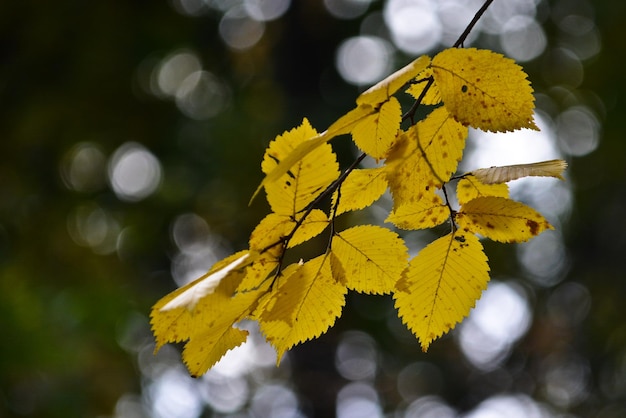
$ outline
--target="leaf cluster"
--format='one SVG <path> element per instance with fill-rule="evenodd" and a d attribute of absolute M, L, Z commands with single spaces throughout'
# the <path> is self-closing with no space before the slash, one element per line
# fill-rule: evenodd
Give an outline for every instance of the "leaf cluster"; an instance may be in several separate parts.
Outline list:
<path fill-rule="evenodd" d="M 277 350 L 279 361 L 284 352 L 327 331 L 341 314 L 348 290 L 374 294 L 393 294 L 398 315 L 419 340 L 423 350 L 467 316 L 489 281 L 489 264 L 479 237 L 505 243 L 524 242 L 552 227 L 536 210 L 509 198 L 507 182 L 524 176 L 548 176 L 560 178 L 566 164 L 559 160 L 503 167 L 491 167 L 456 175 L 470 127 L 497 132 L 537 128 L 533 120 L 534 98 L 524 70 L 511 60 L 488 50 L 451 48 L 431 58 L 423 55 L 360 95 L 352 109 L 319 134 L 305 118 L 301 125 L 276 137 L 268 146 L 261 165 L 265 177 L 255 194 L 264 188 L 271 211 L 250 234 L 249 248 L 220 261 L 205 276 L 161 299 L 153 308 L 151 317 L 158 348 L 169 342 L 186 342 L 182 357 L 193 376 L 202 375 L 228 351 L 245 341 L 247 332 L 233 326 L 244 319 L 257 321 L 264 336 Z M 410 260 L 406 243 L 396 231 L 379 225 L 358 225 L 338 232 L 334 223 L 341 214 L 368 208 L 389 189 L 394 205 L 385 221 L 400 230 L 420 230 L 449 223 L 449 233 L 433 241 Z M 289 250 L 321 234 L 328 234 L 326 251 L 307 260 L 285 265 L 285 255 Z M 329 140 L 349 135 L 362 154 L 352 165 L 341 171 Z M 406 92 L 415 99 L 412 107 L 404 112 L 396 95 Z M 357 168 L 366 155 L 380 162 L 376 168 Z M 414 120 L 418 106 L 428 106 L 429 112 L 422 120 Z M 455 184 L 458 207 L 453 207 L 447 190 Z M 329 208 L 322 207 L 331 196 Z"/>

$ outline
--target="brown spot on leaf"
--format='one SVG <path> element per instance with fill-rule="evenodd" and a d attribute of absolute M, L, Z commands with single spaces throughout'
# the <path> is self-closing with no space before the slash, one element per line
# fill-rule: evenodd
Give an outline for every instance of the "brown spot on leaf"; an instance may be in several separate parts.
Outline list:
<path fill-rule="evenodd" d="M 539 224 L 535 221 L 531 220 L 527 220 L 526 223 L 530 230 L 530 233 L 534 236 L 538 234 L 539 232 Z"/>

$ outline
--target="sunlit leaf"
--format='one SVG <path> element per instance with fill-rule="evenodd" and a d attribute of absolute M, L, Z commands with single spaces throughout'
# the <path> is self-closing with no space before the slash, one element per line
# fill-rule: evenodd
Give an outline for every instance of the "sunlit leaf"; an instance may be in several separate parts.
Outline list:
<path fill-rule="evenodd" d="M 251 234 L 249 244 L 251 249 L 261 252 L 268 249 L 268 247 L 273 246 L 278 250 L 282 247 L 278 244 L 284 241 L 295 229 L 295 232 L 288 243 L 287 248 L 291 248 L 316 236 L 322 232 L 329 224 L 329 220 L 326 214 L 322 211 L 318 209 L 313 209 L 296 230 L 297 221 L 304 217 L 304 213 L 300 213 L 295 217 L 274 213 L 270 213 L 259 223 Z"/>
<path fill-rule="evenodd" d="M 510 131 L 522 128 L 538 129 L 533 120 L 534 100 L 533 91 L 522 68 L 512 60 L 492 51 L 472 48 L 450 48 L 439 53 L 432 60 L 433 75 L 438 86 L 444 104 L 451 114 L 462 124 L 488 131 Z"/>
<path fill-rule="evenodd" d="M 369 206 L 383 195 L 388 186 L 383 168 L 374 168 L 372 169 L 356 169 L 351 172 L 341 186 L 339 203 L 336 214 L 338 215 L 348 211 L 359 210 Z M 336 204 L 339 193 L 335 192 L 333 195 L 333 206 Z"/>
<path fill-rule="evenodd" d="M 489 266 L 481 244 L 475 235 L 457 231 L 436 240 L 421 251 L 412 260 L 402 279 L 397 283 L 398 290 L 394 293 L 395 305 L 402 320 L 419 339 L 423 350 L 427 350 L 431 342 L 452 329 L 467 316 L 489 281 Z"/>
<path fill-rule="evenodd" d="M 241 320 L 255 309 L 256 302 L 267 289 L 259 289 L 252 292 L 236 294 L 233 298 L 227 298 L 223 296 L 207 299 L 201 302 L 203 310 L 195 313 L 192 324 L 193 332 L 183 351 L 183 360 L 192 376 L 196 377 L 203 374 L 218 361 L 228 351 L 238 346 L 247 340 L 248 331 L 237 329 L 233 325 Z"/>
<path fill-rule="evenodd" d="M 394 209 L 384 222 L 390 222 L 399 228 L 409 230 L 414 230 L 434 227 L 446 221 L 450 216 L 450 211 L 441 198 L 441 197 L 432 192 L 423 195 L 420 200 L 400 205 L 394 208 Z"/>
<path fill-rule="evenodd" d="M 408 251 L 402 239 L 395 233 L 385 228 L 369 225 L 352 227 L 337 234 L 332 239 L 332 252 L 340 262 L 343 269 L 345 283 L 348 288 L 360 292 L 378 294 L 391 293 L 405 266 L 408 258 Z"/>
<path fill-rule="evenodd" d="M 376 159 L 384 158 L 387 154 L 395 141 L 401 122 L 401 107 L 399 101 L 394 97 L 392 97 L 381 105 L 379 111 L 365 118 L 357 124 L 351 131 L 353 140 L 358 147 L 364 152 Z"/>
<path fill-rule="evenodd" d="M 338 166 L 335 155 L 329 144 L 322 144 L 298 161 L 284 174 L 274 182 L 265 185 L 268 201 L 274 213 L 294 216 L 301 211 L 310 203 L 331 183 L 339 176 Z M 301 126 L 279 136 L 271 142 L 265 154 L 262 164 L 262 171 L 266 173 L 272 172 L 281 160 L 292 153 L 298 145 L 318 135 L 305 118 Z"/>
<path fill-rule="evenodd" d="M 433 80 L 430 84 L 429 88 L 424 92 L 425 88 L 429 85 L 428 79 L 432 77 L 432 68 L 427 68 L 419 74 L 416 78 L 419 82 L 413 84 L 405 91 L 417 100 L 421 98 L 420 103 L 424 105 L 435 105 L 441 103 L 441 97 L 438 86 Z"/>
<path fill-rule="evenodd" d="M 167 342 L 186 342 L 183 359 L 192 375 L 199 376 L 215 363 L 229 350 L 245 341 L 247 332 L 235 329 L 233 325 L 251 312 L 261 294 L 267 290 L 260 287 L 256 292 L 240 293 L 235 292 L 250 266 L 246 264 L 249 260 L 256 260 L 256 255 L 248 256 L 249 252 L 240 252 L 220 261 L 207 275 L 163 298 L 153 306 L 151 314 L 151 326 L 156 339 L 156 351 Z M 205 287 L 204 282 L 214 280 L 221 272 L 224 276 L 210 292 L 196 292 L 191 290 Z"/>
<path fill-rule="evenodd" d="M 295 345 L 319 336 L 328 330 L 340 315 L 345 302 L 345 295 L 348 289 L 333 277 L 329 255 L 321 255 L 305 263 L 287 281 L 282 284 L 277 292 L 288 291 L 292 298 L 277 298 L 276 303 L 286 303 L 290 305 L 284 312 L 290 312 L 291 316 L 282 320 L 265 321 L 259 320 L 260 328 L 265 337 L 276 349 L 279 361 L 284 353 Z"/>
<path fill-rule="evenodd" d="M 468 130 L 451 117 L 443 106 L 434 110 L 424 119 L 399 136 L 387 159 L 386 169 L 388 182 L 394 198 L 394 207 L 421 200 L 423 195 L 429 191 L 442 186 L 456 170 L 458 163 L 462 156 Z"/>
<path fill-rule="evenodd" d="M 495 166 L 488 168 L 477 169 L 471 172 L 478 180 L 485 184 L 490 184 L 503 183 L 524 177 L 534 176 L 539 177 L 554 177 L 563 180 L 562 173 L 567 167 L 567 163 L 563 160 L 549 160 L 535 163 L 501 166 Z"/>
<path fill-rule="evenodd" d="M 456 215 L 457 222 L 461 228 L 469 230 L 499 242 L 524 242 L 536 236 L 545 230 L 553 228 L 543 216 L 533 209 L 521 203 L 506 198 L 487 196 L 474 199 L 464 204 Z"/>
<path fill-rule="evenodd" d="M 473 175 L 466 175 L 461 179 L 459 181 L 457 187 L 457 197 L 459 204 L 463 205 L 472 200 L 478 197 L 489 196 L 493 196 L 507 198 L 509 197 L 509 192 L 507 184 L 490 184 L 488 185 L 481 182 Z"/>
<path fill-rule="evenodd" d="M 367 104 L 377 107 L 386 101 L 401 88 L 407 83 L 413 79 L 430 64 L 430 58 L 424 55 L 419 57 L 401 69 L 397 71 L 364 92 L 358 97 L 356 101 L 358 105 Z"/>

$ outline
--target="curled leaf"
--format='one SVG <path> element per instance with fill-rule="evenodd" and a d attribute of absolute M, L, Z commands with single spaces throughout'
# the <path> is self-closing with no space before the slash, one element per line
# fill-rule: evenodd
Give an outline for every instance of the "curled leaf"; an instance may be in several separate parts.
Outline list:
<path fill-rule="evenodd" d="M 503 183 L 524 177 L 534 176 L 539 177 L 554 177 L 563 180 L 562 173 L 567 167 L 567 163 L 563 160 L 558 159 L 534 163 L 503 166 L 493 166 L 489 168 L 478 169 L 471 172 L 482 184 L 492 184 Z"/>

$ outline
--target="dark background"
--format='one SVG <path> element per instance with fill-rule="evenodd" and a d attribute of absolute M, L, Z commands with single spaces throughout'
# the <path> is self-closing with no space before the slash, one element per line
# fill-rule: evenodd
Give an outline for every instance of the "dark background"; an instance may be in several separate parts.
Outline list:
<path fill-rule="evenodd" d="M 553 285 L 539 285 L 526 277 L 514 249 L 488 244 L 493 276 L 509 276 L 527 294 L 533 324 L 493 368 L 477 368 L 464 357 L 454 336 L 435 342 L 427 355 L 397 327 L 390 298 L 351 295 L 343 317 L 329 334 L 295 349 L 278 370 L 271 362 L 240 376 L 249 390 L 241 406 L 213 413 L 209 394 L 213 380 L 186 380 L 174 349 L 152 359 L 147 317 L 151 304 L 176 287 L 171 271 L 181 250 L 172 228 L 181 215 L 194 213 L 185 227 L 209 228 L 218 258 L 245 247 L 249 234 L 268 209 L 262 198 L 248 206 L 248 200 L 261 179 L 260 163 L 265 147 L 274 136 L 297 125 L 305 115 L 320 130 L 351 108 L 360 89 L 343 82 L 334 67 L 336 48 L 346 38 L 358 35 L 365 14 L 353 19 L 335 19 L 319 0 L 297 0 L 281 18 L 265 23 L 265 33 L 256 45 L 240 52 L 222 42 L 218 29 L 223 13 L 209 1 L 196 14 L 182 13 L 180 4 L 163 1 L 131 1 L 83 2 L 64 0 L 52 2 L 25 1 L 0 3 L 0 396 L 0 417 L 270 416 L 333 416 L 338 392 L 347 386 L 370 397 L 387 416 L 453 416 L 477 411 L 484 400 L 513 399 L 499 416 L 626 417 L 626 276 L 623 256 L 626 249 L 626 174 L 623 114 L 626 3 L 611 1 L 540 1 L 536 17 L 547 35 L 546 53 L 523 64 L 536 90 L 557 103 L 550 110 L 558 114 L 568 93 L 593 110 L 601 126 L 599 147 L 581 156 L 566 155 L 572 199 L 567 218 L 558 225 L 567 251 L 567 266 Z M 204 69 L 218 77 L 227 89 L 225 104 L 215 116 L 194 119 L 180 110 L 173 100 L 150 90 L 151 72 L 163 58 L 184 47 L 195 52 Z M 563 64 L 551 51 L 563 42 L 554 17 L 568 9 L 595 22 L 601 41 L 601 52 L 583 60 L 584 80 L 572 87 L 547 75 L 545 68 Z M 119 147 L 129 143 L 149 152 L 161 163 L 160 187 L 144 198 L 122 198 L 110 184 L 107 169 Z M 374 355 L 378 372 L 362 381 L 337 372 L 336 347 L 347 335 Z M 399 372 L 412 364 L 416 367 L 408 396 L 398 385 Z M 277 394 L 297 399 L 278 414 L 268 404 Z M 166 397 L 158 389 L 170 370 L 178 372 Z M 91 156 L 77 173 L 70 174 L 79 149 Z M 498 49 L 493 36 L 482 34 L 473 45 Z M 397 51 L 394 70 L 412 58 Z M 346 140 L 336 146 L 347 162 L 350 156 Z M 382 9 L 383 2 L 372 2 L 367 13 Z M 200 405 L 189 413 L 189 404 Z"/>

